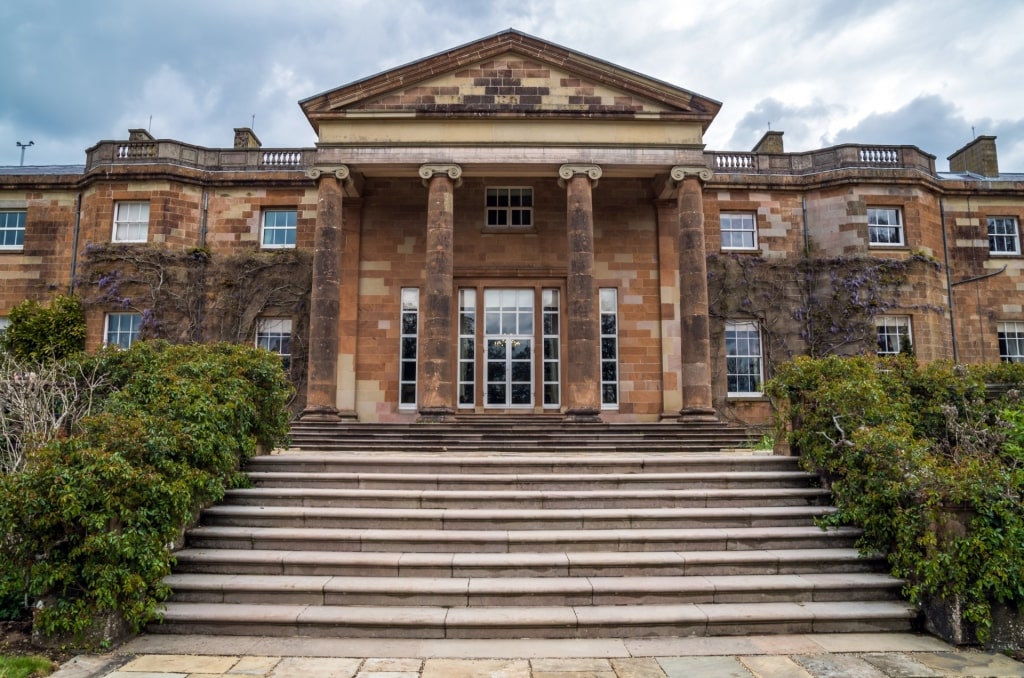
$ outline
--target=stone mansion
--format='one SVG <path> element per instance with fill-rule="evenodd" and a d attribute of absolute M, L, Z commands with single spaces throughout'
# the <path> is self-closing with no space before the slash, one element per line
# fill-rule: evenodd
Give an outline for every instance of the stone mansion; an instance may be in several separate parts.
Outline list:
<path fill-rule="evenodd" d="M 768 132 L 750 152 L 706 150 L 702 139 L 721 106 L 717 101 L 511 29 L 308 98 L 298 103 L 319 138 L 314 148 L 263 148 L 251 128 L 236 128 L 232 147 L 207 148 L 130 129 L 128 139 L 101 141 L 86 151 L 85 166 L 0 168 L 0 323 L 19 302 L 75 293 L 86 307 L 89 348 L 160 336 L 176 341 L 244 340 L 280 353 L 299 389 L 301 417 L 369 422 L 432 421 L 479 415 L 556 416 L 572 421 L 640 422 L 714 419 L 763 424 L 770 414 L 761 387 L 775 365 L 796 355 L 912 351 L 920 360 L 1013 361 L 1024 359 L 1024 283 L 1020 225 L 1024 215 L 1024 174 L 1000 174 L 994 137 L 980 136 L 949 157 L 949 172 L 936 170 L 935 157 L 913 146 L 842 145 L 805 152 L 785 153 L 782 132 Z"/>

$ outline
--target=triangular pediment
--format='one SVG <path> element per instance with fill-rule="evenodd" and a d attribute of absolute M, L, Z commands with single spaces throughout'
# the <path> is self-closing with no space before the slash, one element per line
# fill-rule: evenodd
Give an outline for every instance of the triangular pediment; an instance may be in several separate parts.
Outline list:
<path fill-rule="evenodd" d="M 613 118 L 652 117 L 698 121 L 705 130 L 721 106 L 718 102 L 634 72 L 516 31 L 507 31 L 303 100 L 301 106 L 315 128 L 321 120 L 355 116 L 400 114 L 422 116 L 555 116 Z"/>

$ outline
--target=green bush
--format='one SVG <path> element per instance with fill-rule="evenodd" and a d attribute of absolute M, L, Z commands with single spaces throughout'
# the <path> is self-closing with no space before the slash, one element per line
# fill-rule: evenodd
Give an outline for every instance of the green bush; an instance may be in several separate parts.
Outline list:
<path fill-rule="evenodd" d="M 106 350 L 92 357 L 113 383 L 99 414 L 81 420 L 81 434 L 54 442 L 33 454 L 24 471 L 0 479 L 0 523 L 5 547 L 0 554 L 0 573 L 25 573 L 25 577 L 0 577 L 0 599 L 26 593 L 41 604 L 34 618 L 39 631 L 47 635 L 64 634 L 81 637 L 95 618 L 120 614 L 133 631 L 155 618 L 168 592 L 160 581 L 170 570 L 172 559 L 169 546 L 203 506 L 222 497 L 226 488 L 241 482 L 240 464 L 260 446 L 282 443 L 288 427 L 287 402 L 292 394 L 277 356 L 261 350 L 237 345 L 175 345 L 141 342 L 126 351 Z"/>
<path fill-rule="evenodd" d="M 1024 403 L 1020 399 L 1024 370 L 1018 365 L 963 367 L 940 362 L 921 367 L 911 358 L 836 357 L 820 360 L 800 359 L 781 367 L 766 389 L 777 405 L 778 433 L 786 435 L 807 469 L 819 473 L 832 490 L 838 512 L 827 519 L 827 524 L 856 524 L 865 530 L 858 544 L 863 552 L 886 554 L 894 575 L 907 579 L 906 592 L 915 603 L 930 597 L 961 600 L 966 620 L 975 623 L 982 641 L 990 631 L 992 602 L 1024 605 Z M 1001 392 L 988 393 L 986 382 L 1004 385 Z"/>
<path fill-rule="evenodd" d="M 35 301 L 27 300 L 16 306 L 9 313 L 10 324 L 0 337 L 0 349 L 12 354 L 17 360 L 24 362 L 39 363 L 71 357 L 84 349 L 86 333 L 85 319 L 80 302 L 76 297 L 62 295 L 55 298 L 47 308 Z"/>

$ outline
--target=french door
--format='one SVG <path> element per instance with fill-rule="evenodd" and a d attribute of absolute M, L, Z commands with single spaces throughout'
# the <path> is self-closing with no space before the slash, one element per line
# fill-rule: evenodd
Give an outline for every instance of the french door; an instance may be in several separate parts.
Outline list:
<path fill-rule="evenodd" d="M 491 288 L 483 286 L 479 289 L 462 287 L 459 291 L 459 369 L 458 399 L 460 408 L 479 407 L 510 410 L 534 408 L 538 403 L 537 393 L 544 408 L 558 407 L 560 390 L 559 290 L 548 288 Z"/>

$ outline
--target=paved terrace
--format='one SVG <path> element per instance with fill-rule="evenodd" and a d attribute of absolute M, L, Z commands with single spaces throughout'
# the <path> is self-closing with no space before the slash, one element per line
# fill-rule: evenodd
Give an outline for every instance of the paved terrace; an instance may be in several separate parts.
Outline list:
<path fill-rule="evenodd" d="M 411 640 L 179 636 L 140 636 L 108 655 L 76 657 L 59 670 L 52 678 L 236 678 L 247 675 L 275 678 L 669 678 L 797 678 L 847 676 L 860 678 L 958 676 L 1024 676 L 1024 665 L 998 653 L 955 649 L 937 639 L 913 634 L 816 634 L 735 637 L 569 640 Z"/>

